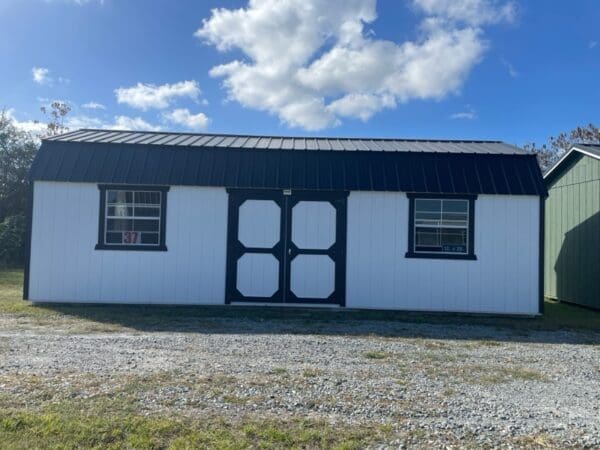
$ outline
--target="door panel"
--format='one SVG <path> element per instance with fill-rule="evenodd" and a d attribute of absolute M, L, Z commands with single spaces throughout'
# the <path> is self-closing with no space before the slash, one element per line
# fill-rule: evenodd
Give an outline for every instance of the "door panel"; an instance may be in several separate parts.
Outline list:
<path fill-rule="evenodd" d="M 335 292 L 335 262 L 327 255 L 299 254 L 293 258 L 291 262 L 290 279 L 290 289 L 295 296 L 301 299 L 327 299 Z"/>
<path fill-rule="evenodd" d="M 282 212 L 280 207 L 274 200 L 249 200 L 244 201 L 239 207 L 238 236 L 239 241 L 247 248 L 273 248 L 280 241 L 281 219 Z"/>
<path fill-rule="evenodd" d="M 335 243 L 336 237 L 336 210 L 330 202 L 314 201 L 299 201 L 292 209 L 292 241 L 299 249 L 328 249 Z"/>
<path fill-rule="evenodd" d="M 229 194 L 227 268 L 226 273 L 226 304 L 235 301 L 275 302 L 282 302 L 284 297 L 283 281 L 284 267 L 284 248 L 283 237 L 285 232 L 284 223 L 285 204 L 281 191 L 246 191 L 230 190 Z"/>
<path fill-rule="evenodd" d="M 271 298 L 279 289 L 279 269 L 280 263 L 272 254 L 260 253 L 245 253 L 237 260 L 237 274 L 236 287 L 241 294 L 246 297 L 254 297 Z"/>
<path fill-rule="evenodd" d="M 291 238 L 286 241 L 286 272 L 285 297 L 288 302 L 345 304 L 345 286 L 346 216 L 347 192 L 294 192 L 287 203 L 290 219 L 287 224 L 288 235 Z"/>
<path fill-rule="evenodd" d="M 294 192 L 286 196 L 282 191 L 260 190 L 229 190 L 227 285 L 226 302 L 251 301 L 257 302 L 322 303 L 345 304 L 346 192 Z"/>

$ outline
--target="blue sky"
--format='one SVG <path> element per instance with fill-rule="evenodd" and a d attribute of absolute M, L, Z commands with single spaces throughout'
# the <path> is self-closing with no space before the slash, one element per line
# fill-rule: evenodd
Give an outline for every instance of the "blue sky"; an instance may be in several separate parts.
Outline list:
<path fill-rule="evenodd" d="M 42 120 L 39 107 L 56 98 L 72 104 L 69 122 L 70 128 L 91 127 L 142 128 L 233 133 L 471 139 L 499 139 L 519 145 L 529 141 L 542 142 L 561 131 L 600 120 L 600 3 L 596 0 L 577 0 L 569 2 L 490 0 L 308 0 L 202 1 L 102 0 L 3 0 L 0 4 L 0 105 L 25 128 L 34 128 L 32 120 Z"/>

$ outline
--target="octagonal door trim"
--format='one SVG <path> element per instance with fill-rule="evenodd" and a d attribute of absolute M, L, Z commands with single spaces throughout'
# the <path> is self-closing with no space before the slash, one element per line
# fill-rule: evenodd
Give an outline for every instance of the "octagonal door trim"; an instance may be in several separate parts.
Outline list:
<path fill-rule="evenodd" d="M 229 202 L 226 287 L 226 303 L 240 302 L 325 304 L 345 305 L 346 237 L 346 224 L 347 192 L 293 191 L 290 196 L 279 190 L 250 190 L 228 189 Z M 254 254 L 261 256 L 246 256 Z"/>
<path fill-rule="evenodd" d="M 231 190 L 229 194 L 227 254 L 226 277 L 226 303 L 241 301 L 262 302 L 282 302 L 284 298 L 284 236 L 285 232 L 284 221 L 285 202 L 280 191 L 243 191 Z"/>

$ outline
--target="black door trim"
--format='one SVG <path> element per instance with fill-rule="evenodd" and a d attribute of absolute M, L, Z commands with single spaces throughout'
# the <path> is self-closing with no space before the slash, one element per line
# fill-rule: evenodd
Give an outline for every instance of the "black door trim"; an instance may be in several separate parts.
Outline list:
<path fill-rule="evenodd" d="M 225 303 L 230 304 L 234 302 L 264 303 L 333 304 L 345 306 L 347 214 L 347 203 L 348 191 L 295 191 L 288 193 L 281 190 L 227 189 L 229 195 L 228 210 L 226 285 Z M 336 242 L 328 249 L 298 249 L 291 241 L 291 213 L 293 206 L 301 201 L 329 201 L 336 209 Z M 245 200 L 272 200 L 281 207 L 280 234 L 280 241 L 271 249 L 245 247 L 238 241 L 239 208 Z M 291 261 L 297 254 L 322 254 L 330 256 L 335 261 L 335 291 L 327 298 L 311 299 L 297 297 L 291 290 L 289 284 Z M 237 261 L 243 253 L 272 253 L 279 262 L 279 290 L 270 297 L 249 297 L 242 295 L 237 288 Z"/>
<path fill-rule="evenodd" d="M 294 191 L 290 197 L 287 213 L 288 219 L 288 224 L 286 232 L 287 239 L 286 252 L 286 274 L 291 274 L 291 262 L 296 255 L 327 255 L 335 262 L 335 285 L 333 293 L 327 298 L 322 299 L 314 298 L 299 298 L 292 292 L 289 280 L 285 279 L 286 303 L 321 304 L 338 304 L 345 307 L 346 242 L 346 214 L 348 191 L 336 192 Z M 334 244 L 327 249 L 299 249 L 292 241 L 292 226 L 291 215 L 293 207 L 301 201 L 326 201 L 332 204 L 336 211 L 336 239 Z"/>
<path fill-rule="evenodd" d="M 283 275 L 284 237 L 285 230 L 283 218 L 285 208 L 283 196 L 281 191 L 267 190 L 246 190 L 228 189 L 229 198 L 228 205 L 227 257 L 226 270 L 226 290 L 225 303 L 229 304 L 233 302 L 241 301 L 271 303 L 279 303 L 283 301 L 283 292 L 284 280 Z M 247 248 L 238 240 L 239 208 L 245 200 L 271 200 L 278 204 L 282 212 L 280 222 L 280 240 L 272 249 L 259 248 Z M 279 262 L 279 289 L 270 297 L 252 297 L 244 296 L 237 288 L 237 260 L 245 253 L 272 254 Z"/>

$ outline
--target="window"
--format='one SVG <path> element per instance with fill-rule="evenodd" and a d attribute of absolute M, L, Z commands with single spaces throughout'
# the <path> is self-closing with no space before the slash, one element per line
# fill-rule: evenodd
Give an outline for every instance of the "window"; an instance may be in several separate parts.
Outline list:
<path fill-rule="evenodd" d="M 410 205 L 409 242 L 409 248 L 406 257 L 461 259 L 475 259 L 473 240 L 474 197 L 436 196 L 415 196 L 409 196 Z"/>
<path fill-rule="evenodd" d="M 100 185 L 100 205 L 99 238 L 96 249 L 135 250 L 166 250 L 165 241 L 166 196 L 168 188 L 154 187 Z"/>

